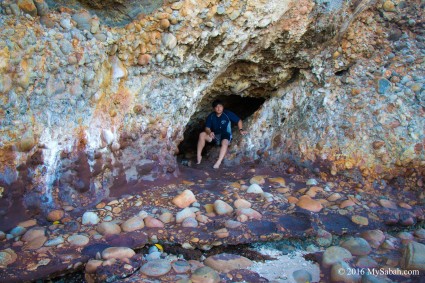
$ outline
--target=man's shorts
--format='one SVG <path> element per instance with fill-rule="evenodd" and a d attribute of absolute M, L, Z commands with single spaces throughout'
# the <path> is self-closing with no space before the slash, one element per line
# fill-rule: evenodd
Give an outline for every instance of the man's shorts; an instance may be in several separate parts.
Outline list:
<path fill-rule="evenodd" d="M 229 143 L 231 142 L 231 138 L 229 133 L 225 132 L 226 133 L 216 134 L 215 133 L 215 138 L 213 139 L 213 143 L 214 141 L 216 145 L 221 145 L 221 141 L 225 139 L 226 139 L 230 142 Z"/>

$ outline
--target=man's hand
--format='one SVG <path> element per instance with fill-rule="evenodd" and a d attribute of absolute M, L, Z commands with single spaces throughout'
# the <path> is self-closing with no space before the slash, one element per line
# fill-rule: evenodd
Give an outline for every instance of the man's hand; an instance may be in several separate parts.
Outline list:
<path fill-rule="evenodd" d="M 214 132 L 212 132 L 208 135 L 213 139 L 215 139 L 215 135 Z"/>

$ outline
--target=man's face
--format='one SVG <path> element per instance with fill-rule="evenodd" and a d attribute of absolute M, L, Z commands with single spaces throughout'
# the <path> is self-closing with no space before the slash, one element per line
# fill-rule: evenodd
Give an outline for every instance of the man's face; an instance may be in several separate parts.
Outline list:
<path fill-rule="evenodd" d="M 224 109 L 223 105 L 219 104 L 215 107 L 214 106 L 214 110 L 216 114 L 221 114 L 223 113 L 223 109 Z"/>

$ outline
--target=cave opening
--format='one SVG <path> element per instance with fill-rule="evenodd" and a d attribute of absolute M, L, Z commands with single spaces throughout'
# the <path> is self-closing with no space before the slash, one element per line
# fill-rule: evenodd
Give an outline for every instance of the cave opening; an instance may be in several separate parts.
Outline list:
<path fill-rule="evenodd" d="M 192 116 L 185 129 L 184 136 L 184 140 L 179 145 L 179 152 L 178 159 L 194 159 L 196 156 L 196 148 L 199 135 L 205 127 L 205 121 L 207 116 L 213 111 L 212 106 L 212 102 L 217 99 L 223 100 L 224 108 L 233 112 L 244 122 L 244 128 L 247 129 L 246 119 L 256 112 L 263 104 L 267 100 L 262 97 L 244 97 L 237 95 L 219 95 L 217 96 L 204 98 L 199 105 L 197 111 Z M 205 154 L 215 145 L 207 144 L 204 149 L 203 153 Z M 234 135 L 237 132 L 236 125 L 232 124 L 232 129 Z"/>

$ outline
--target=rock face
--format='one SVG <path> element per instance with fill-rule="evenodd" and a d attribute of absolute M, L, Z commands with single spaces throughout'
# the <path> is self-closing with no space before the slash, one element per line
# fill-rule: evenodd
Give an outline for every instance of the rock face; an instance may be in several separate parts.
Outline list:
<path fill-rule="evenodd" d="M 381 1 L 330 1 L 328 5 L 320 5 L 315 1 L 272 0 L 264 1 L 181 1 L 173 3 L 158 1 L 140 1 L 138 8 L 136 1 L 83 1 L 95 10 L 49 9 L 45 1 L 2 1 L 0 5 L 0 89 L 3 99 L 1 108 L 0 183 L 6 185 L 4 194 L 8 200 L 17 181 L 24 180 L 25 184 L 19 186 L 25 196 L 26 205 L 47 212 L 57 207 L 59 199 L 65 199 L 79 207 L 89 204 L 88 196 L 95 193 L 105 198 L 118 177 L 126 183 L 155 179 L 168 174 L 178 174 L 176 155 L 185 135 L 198 135 L 197 127 L 210 110 L 211 101 L 220 96 L 232 109 L 232 98 L 260 99 L 264 102 L 255 113 L 244 118 L 244 127 L 250 132 L 242 138 L 237 134 L 227 157 L 229 163 L 257 160 L 272 163 L 280 163 L 288 158 L 308 162 L 326 159 L 330 173 L 347 172 L 367 178 L 391 177 L 416 171 L 423 175 L 425 156 L 424 66 L 423 61 L 424 39 L 420 22 L 424 17 L 419 1 L 413 1 L 411 5 L 388 5 Z M 149 17 L 136 17 L 124 26 L 110 26 L 111 22 L 120 23 L 120 18 L 109 19 L 103 9 L 112 9 L 118 5 L 129 11 L 149 13 Z"/>

